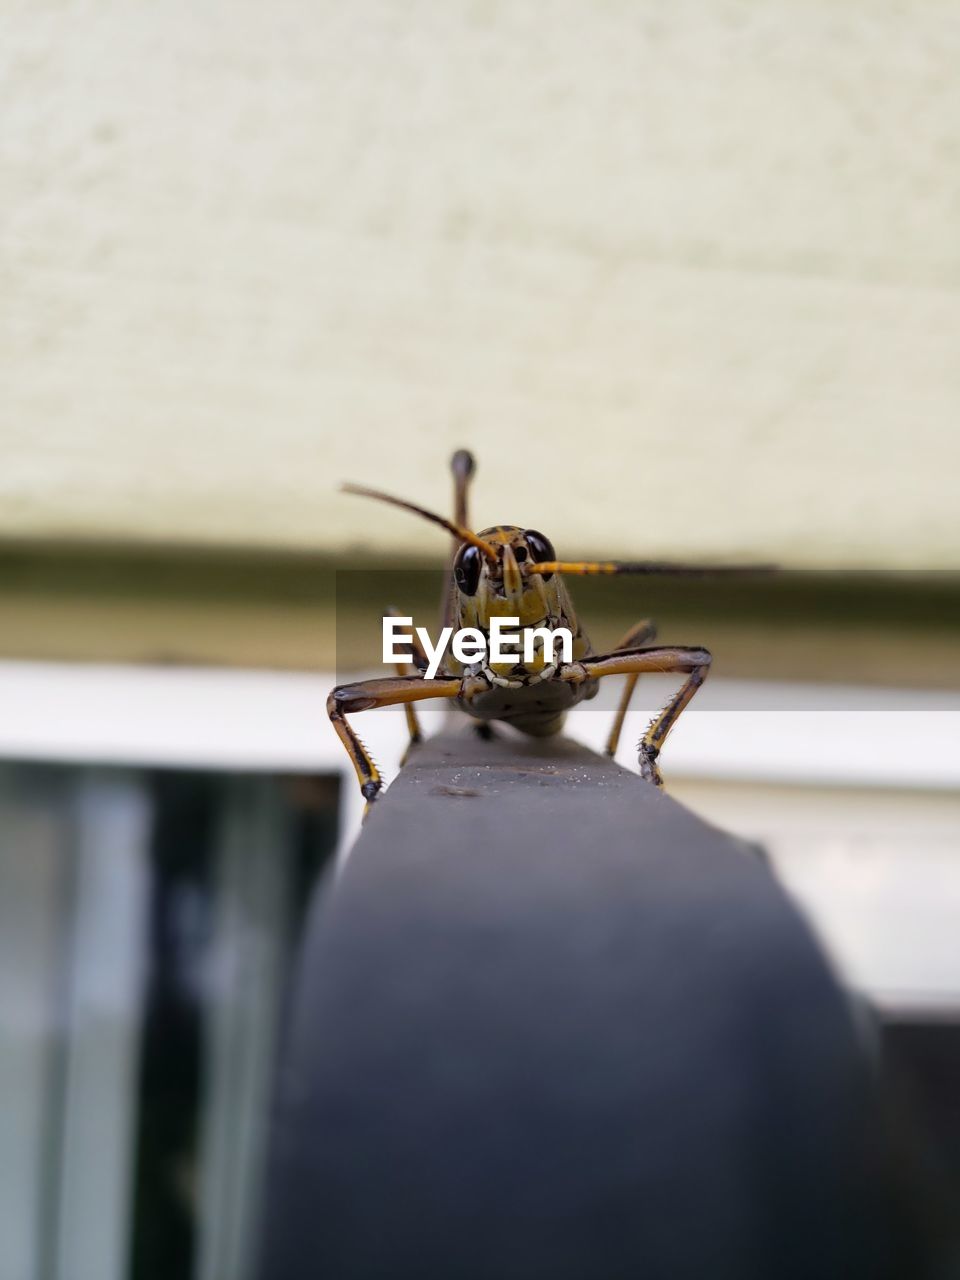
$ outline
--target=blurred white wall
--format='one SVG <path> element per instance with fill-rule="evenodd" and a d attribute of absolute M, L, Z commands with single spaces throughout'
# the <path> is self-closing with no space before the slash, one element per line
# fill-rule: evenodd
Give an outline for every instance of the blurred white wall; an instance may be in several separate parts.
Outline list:
<path fill-rule="evenodd" d="M 512 520 L 548 529 L 565 552 L 757 554 L 791 564 L 938 566 L 957 562 L 960 448 L 960 0 L 913 4 L 862 0 L 522 2 L 423 0 L 418 3 L 65 3 L 28 0 L 6 7 L 0 66 L 0 536 L 74 535 L 341 548 L 363 543 L 439 550 L 436 530 L 332 492 L 345 477 L 382 485 L 429 503 L 447 503 L 446 454 L 465 443 L 480 454 L 477 522 Z"/>
<path fill-rule="evenodd" d="M 803 905 L 847 982 L 892 1008 L 960 1008 L 960 955 L 956 926 L 960 905 L 960 695 L 912 695 L 841 688 L 834 710 L 824 710 L 817 686 L 711 680 L 680 722 L 663 755 L 667 791 L 708 820 L 763 845 L 776 872 Z M 341 774 L 340 849 L 344 856 L 359 833 L 363 804 L 350 760 L 319 711 L 336 673 L 266 672 L 0 661 L 0 759 L 90 764 L 116 760 L 130 766 L 195 768 L 243 774 L 236 797 L 240 853 L 262 903 L 270 902 L 260 877 L 275 874 L 254 854 L 267 846 L 257 823 L 264 799 L 250 789 L 252 772 Z M 388 784 L 396 778 L 409 743 L 402 708 L 392 706 L 360 717 L 355 725 L 373 752 Z M 607 684 L 597 699 L 576 709 L 566 726 L 570 736 L 599 751 L 606 739 L 618 692 Z M 663 694 L 643 681 L 623 731 L 617 760 L 636 773 L 636 743 Z M 420 719 L 428 736 L 442 728 L 446 711 L 435 702 L 423 705 Z M 43 888 L 44 860 L 32 851 L 38 900 L 46 910 L 61 899 Z M 9 898 L 34 930 L 36 913 L 12 879 Z M 256 986 L 242 985 L 241 1015 L 256 1019 Z M 21 821 L 22 794 L 9 795 L 7 825 Z M 909 753 L 890 752 L 897 740 L 911 743 Z M 11 926 L 13 954 L 18 955 L 18 931 Z"/>

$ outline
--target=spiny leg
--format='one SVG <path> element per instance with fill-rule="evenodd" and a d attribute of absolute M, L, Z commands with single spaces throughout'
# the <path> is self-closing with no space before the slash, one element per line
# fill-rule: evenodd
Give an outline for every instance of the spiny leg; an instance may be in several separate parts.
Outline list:
<path fill-rule="evenodd" d="M 408 746 L 401 759 L 401 764 L 405 763 L 411 747 L 422 741 L 422 732 L 415 708 L 412 703 L 404 703 L 404 709 L 409 738 Z M 415 629 L 410 633 L 409 642 L 413 664 L 420 673 L 428 668 L 428 660 Z M 394 665 L 398 675 L 403 677 L 411 675 L 410 664 L 399 662 Z M 396 607 L 391 606 L 385 612 L 385 616 L 396 617 L 403 616 Z"/>
<path fill-rule="evenodd" d="M 634 673 L 626 677 L 619 703 L 608 737 L 605 752 L 611 759 L 616 753 L 626 713 L 639 677 Z M 615 652 L 634 648 L 654 639 L 656 635 L 656 626 L 652 620 L 645 619 L 632 626 L 615 647 Z"/>
<path fill-rule="evenodd" d="M 706 678 L 712 661 L 709 651 L 702 648 L 674 646 L 663 646 L 610 654 L 586 659 L 560 667 L 557 677 L 577 684 L 589 679 L 598 679 L 614 674 L 673 673 L 686 673 L 688 678 L 663 710 L 650 725 L 639 745 L 640 774 L 647 780 L 662 786 L 662 778 L 656 762 L 668 733 L 679 716 Z"/>
<path fill-rule="evenodd" d="M 374 800 L 382 788 L 382 778 L 370 754 L 347 719 L 347 715 L 366 710 L 436 698 L 454 698 L 461 694 L 469 697 L 473 685 L 486 688 L 483 680 L 465 681 L 450 676 L 428 680 L 418 675 L 389 677 L 363 681 L 336 687 L 328 697 L 326 707 L 331 722 L 353 763 L 363 796 L 368 801 Z"/>
<path fill-rule="evenodd" d="M 663 743 L 677 719 L 706 679 L 712 659 L 708 651 L 703 651 L 707 660 L 695 668 L 678 691 L 648 727 L 638 746 L 641 774 L 660 787 L 664 784 L 657 762 Z"/>

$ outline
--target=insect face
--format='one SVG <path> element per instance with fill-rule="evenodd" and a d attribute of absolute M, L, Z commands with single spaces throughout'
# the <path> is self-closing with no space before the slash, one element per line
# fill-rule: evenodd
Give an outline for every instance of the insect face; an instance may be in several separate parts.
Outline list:
<path fill-rule="evenodd" d="M 558 578 L 552 573 L 541 575 L 532 571 L 536 563 L 555 559 L 553 547 L 545 536 L 534 530 L 525 530 L 517 526 L 495 526 L 483 531 L 479 537 L 496 551 L 496 559 L 487 558 L 473 545 L 463 544 L 453 564 L 458 603 L 459 625 L 488 631 L 491 617 L 518 617 L 521 626 L 558 624 L 563 610 Z"/>

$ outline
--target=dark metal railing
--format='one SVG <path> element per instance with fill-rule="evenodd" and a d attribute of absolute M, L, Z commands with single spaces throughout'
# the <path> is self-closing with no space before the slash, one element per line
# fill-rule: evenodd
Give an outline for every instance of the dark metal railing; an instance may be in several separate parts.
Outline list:
<path fill-rule="evenodd" d="M 757 851 L 713 828 L 642 780 L 571 742 L 481 741 L 470 732 L 443 735 L 421 747 L 368 820 L 344 871 L 319 902 L 307 938 L 277 1102 L 265 1229 L 264 1274 L 272 1280 L 415 1277 L 420 1280 L 655 1278 L 879 1277 L 927 1274 L 909 1224 L 889 1195 L 889 1157 L 871 1053 L 853 1009 L 804 921 Z"/>

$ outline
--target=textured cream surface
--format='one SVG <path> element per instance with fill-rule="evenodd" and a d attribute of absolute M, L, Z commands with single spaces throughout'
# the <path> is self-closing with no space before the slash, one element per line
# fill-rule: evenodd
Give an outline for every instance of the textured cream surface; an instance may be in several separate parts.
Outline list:
<path fill-rule="evenodd" d="M 0 537 L 69 536 L 345 548 L 440 550 L 441 535 L 408 517 L 333 493 L 346 477 L 446 506 L 448 451 L 464 443 L 479 453 L 476 522 L 523 522 L 551 533 L 562 553 L 752 555 L 805 565 L 943 566 L 960 564 L 960 0 L 713 2 L 423 0 L 419 3 L 72 3 L 29 0 L 5 7 L 0 67 Z"/>

